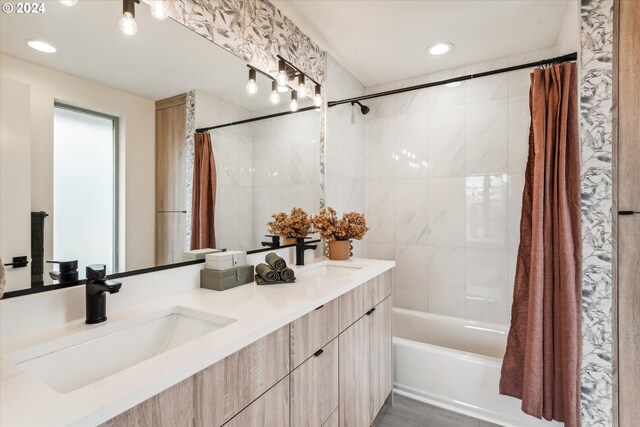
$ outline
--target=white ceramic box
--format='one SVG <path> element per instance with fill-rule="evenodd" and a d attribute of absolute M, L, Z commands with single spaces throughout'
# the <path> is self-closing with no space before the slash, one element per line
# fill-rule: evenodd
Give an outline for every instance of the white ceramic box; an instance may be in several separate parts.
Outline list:
<path fill-rule="evenodd" d="M 243 251 L 227 251 L 211 254 L 207 254 L 205 258 L 205 268 L 215 270 L 225 270 L 231 268 L 244 266 L 247 262 L 247 254 Z"/>

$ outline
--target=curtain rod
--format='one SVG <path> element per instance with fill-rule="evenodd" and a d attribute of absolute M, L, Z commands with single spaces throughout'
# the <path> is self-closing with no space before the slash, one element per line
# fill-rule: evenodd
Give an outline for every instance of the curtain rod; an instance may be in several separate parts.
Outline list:
<path fill-rule="evenodd" d="M 239 125 L 262 120 L 288 115 L 314 110 L 320 110 L 320 108 L 315 106 L 311 106 L 307 107 L 301 108 L 295 111 L 289 111 L 283 112 L 262 116 L 252 118 L 234 122 L 209 127 L 201 128 L 196 129 L 196 133 L 200 133 L 216 129 L 232 126 Z"/>
<path fill-rule="evenodd" d="M 417 90 L 443 85 L 456 82 L 460 82 L 477 78 L 503 73 L 512 71 L 568 61 L 573 61 L 577 60 L 577 51 L 569 54 L 519 65 L 502 68 L 479 73 L 462 76 L 444 80 L 433 82 L 392 90 L 376 93 L 335 101 L 331 101 L 327 103 L 328 108 L 343 104 L 397 94 Z"/>

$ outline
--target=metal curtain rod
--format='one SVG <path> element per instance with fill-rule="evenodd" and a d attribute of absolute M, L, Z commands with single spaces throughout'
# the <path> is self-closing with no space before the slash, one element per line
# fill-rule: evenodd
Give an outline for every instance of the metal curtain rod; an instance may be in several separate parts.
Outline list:
<path fill-rule="evenodd" d="M 568 61 L 572 61 L 577 60 L 577 53 L 573 52 L 565 55 L 519 65 L 502 68 L 484 72 L 462 76 L 444 80 L 433 82 L 392 90 L 356 97 L 335 101 L 331 101 L 327 103 L 328 108 L 343 104 L 396 94 L 443 85 L 456 82 L 460 82 L 477 78 L 503 73 L 522 69 L 529 68 Z"/>
<path fill-rule="evenodd" d="M 200 133 L 205 132 L 216 129 L 232 126 L 239 125 L 262 120 L 288 115 L 314 110 L 320 110 L 320 108 L 315 106 L 310 106 L 308 107 L 301 108 L 295 111 L 289 111 L 283 112 L 262 116 L 252 118 L 234 122 L 209 127 L 201 128 L 196 129 L 196 133 Z"/>

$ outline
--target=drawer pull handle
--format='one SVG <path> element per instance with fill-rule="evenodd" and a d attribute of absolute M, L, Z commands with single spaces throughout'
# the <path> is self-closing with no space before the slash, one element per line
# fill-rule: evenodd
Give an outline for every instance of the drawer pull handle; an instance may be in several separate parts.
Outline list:
<path fill-rule="evenodd" d="M 320 356 L 323 352 L 323 349 L 322 349 L 318 350 L 318 351 L 314 353 L 315 358 L 316 357 Z"/>
<path fill-rule="evenodd" d="M 314 310 L 318 310 L 324 307 L 324 303 L 323 305 L 321 305 Z"/>
<path fill-rule="evenodd" d="M 374 306 L 373 309 L 372 307 L 369 311 L 368 310 L 365 314 L 368 316 L 372 314 L 376 309 Z"/>

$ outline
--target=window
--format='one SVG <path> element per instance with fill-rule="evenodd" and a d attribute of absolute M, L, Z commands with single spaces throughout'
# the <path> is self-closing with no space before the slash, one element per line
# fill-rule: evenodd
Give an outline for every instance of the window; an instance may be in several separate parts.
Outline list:
<path fill-rule="evenodd" d="M 53 259 L 61 261 L 78 259 L 79 263 L 79 273 L 83 276 L 86 265 L 97 263 L 107 264 L 107 272 L 117 271 L 117 199 L 117 152 L 118 118 L 60 104 L 56 104 L 54 110 L 54 174 Z"/>

